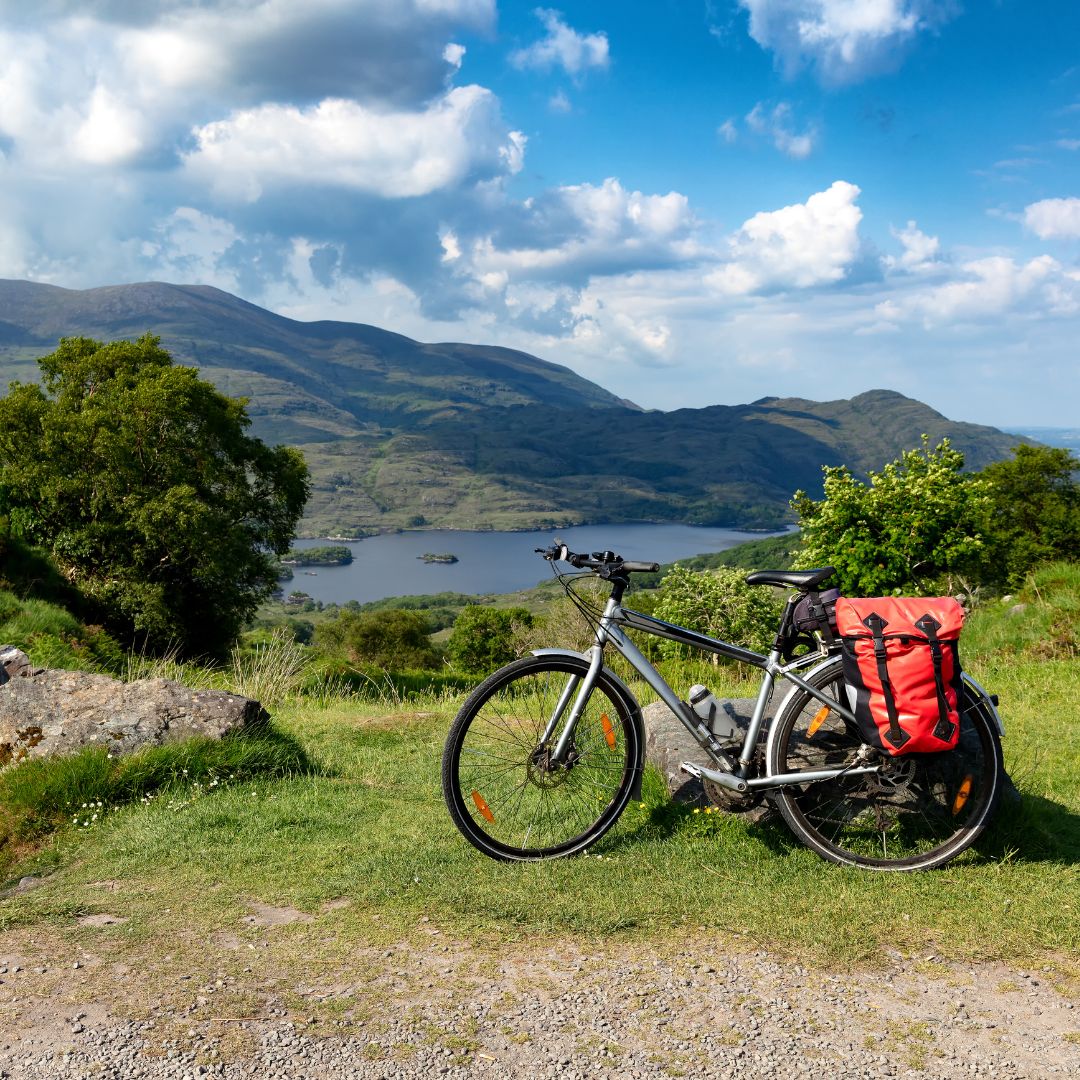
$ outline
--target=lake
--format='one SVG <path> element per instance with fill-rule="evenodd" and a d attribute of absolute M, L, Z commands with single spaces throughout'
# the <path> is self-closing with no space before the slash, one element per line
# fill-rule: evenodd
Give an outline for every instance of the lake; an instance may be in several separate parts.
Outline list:
<path fill-rule="evenodd" d="M 581 526 L 553 531 L 517 532 L 422 531 L 387 534 L 343 544 L 353 551 L 353 561 L 349 566 L 334 567 L 294 568 L 294 580 L 283 583 L 284 592 L 302 591 L 323 602 L 343 603 L 350 600 L 367 602 L 393 596 L 450 591 L 469 594 L 504 593 L 532 587 L 550 575 L 550 568 L 533 549 L 549 547 L 556 534 L 572 551 L 587 552 L 609 549 L 628 559 L 665 563 L 698 554 L 724 550 L 748 540 L 765 538 L 780 533 L 753 533 L 738 530 L 667 524 Z M 459 558 L 454 564 L 425 564 L 419 557 L 426 553 L 451 553 Z M 335 540 L 297 540 L 294 547 L 303 549 L 342 543 Z"/>

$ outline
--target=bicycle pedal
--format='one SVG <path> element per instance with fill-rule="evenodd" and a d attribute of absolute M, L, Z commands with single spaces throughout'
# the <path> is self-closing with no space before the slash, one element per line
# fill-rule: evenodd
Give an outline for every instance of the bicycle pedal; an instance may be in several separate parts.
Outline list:
<path fill-rule="evenodd" d="M 696 779 L 700 779 L 702 775 L 701 768 L 697 765 L 691 762 L 685 762 L 685 761 L 680 764 L 679 768 L 681 772 L 684 772 Z"/>

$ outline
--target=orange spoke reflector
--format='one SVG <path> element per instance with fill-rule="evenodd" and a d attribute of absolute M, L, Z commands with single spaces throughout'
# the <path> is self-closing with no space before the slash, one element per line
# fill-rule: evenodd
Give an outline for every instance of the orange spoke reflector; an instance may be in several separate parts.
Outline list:
<path fill-rule="evenodd" d="M 471 796 L 477 808 L 481 814 L 488 822 L 493 824 L 495 819 L 487 803 L 477 790 L 471 792 Z"/>
<path fill-rule="evenodd" d="M 952 813 L 954 817 L 959 813 L 965 804 L 971 792 L 972 786 L 972 777 L 969 773 L 964 779 L 961 784 L 952 805 Z"/>
<path fill-rule="evenodd" d="M 817 713 L 811 722 L 807 730 L 807 738 L 813 737 L 829 714 L 830 710 L 829 706 L 823 706 Z"/>
<path fill-rule="evenodd" d="M 602 712 L 600 719 L 605 738 L 610 749 L 614 750 L 616 746 L 616 735 L 612 724 L 607 714 Z"/>

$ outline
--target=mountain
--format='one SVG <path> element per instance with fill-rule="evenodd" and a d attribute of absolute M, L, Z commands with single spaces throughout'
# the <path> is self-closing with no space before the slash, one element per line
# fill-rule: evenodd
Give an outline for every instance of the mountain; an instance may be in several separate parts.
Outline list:
<path fill-rule="evenodd" d="M 302 443 L 360 434 L 375 424 L 410 425 L 439 412 L 531 404 L 561 407 L 635 407 L 563 367 L 515 350 L 458 343 L 426 344 L 368 325 L 327 321 L 304 323 L 279 316 L 212 287 L 148 283 L 76 291 L 26 281 L 0 280 L 0 370 L 11 377 L 36 379 L 35 358 L 53 349 L 61 336 L 86 336 L 104 340 L 138 337 L 150 330 L 180 363 L 194 365 L 225 394 L 248 397 L 255 433 L 268 442 Z"/>
<path fill-rule="evenodd" d="M 791 520 L 787 502 L 796 488 L 820 492 L 822 465 L 846 464 L 859 476 L 879 468 L 927 435 L 934 444 L 947 435 L 974 469 L 1004 457 L 1021 438 L 983 426 L 954 422 L 920 402 L 884 389 L 833 402 L 767 397 L 750 404 L 662 412 L 641 410 L 561 366 L 513 350 L 469 344 L 423 344 L 372 326 L 337 322 L 302 323 L 278 316 L 211 287 L 152 283 L 77 291 L 20 281 L 0 281 L 0 380 L 37 378 L 36 357 L 52 350 L 60 336 L 88 335 L 103 341 L 156 333 L 178 362 L 196 365 L 222 392 L 248 398 L 254 432 L 266 440 L 301 446 L 312 470 L 313 493 L 301 528 L 306 535 L 359 535 L 388 527 L 543 528 L 586 522 L 651 520 L 766 528 Z"/>

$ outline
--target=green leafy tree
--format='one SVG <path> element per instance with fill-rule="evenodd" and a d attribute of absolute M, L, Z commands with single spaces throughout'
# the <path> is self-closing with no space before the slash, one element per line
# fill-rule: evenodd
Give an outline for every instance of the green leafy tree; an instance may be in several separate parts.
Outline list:
<path fill-rule="evenodd" d="M 336 618 L 317 627 L 315 631 L 315 642 L 321 647 L 361 664 L 367 664 L 389 671 L 402 671 L 438 667 L 440 658 L 429 636 L 431 628 L 428 618 L 421 610 L 383 609 L 363 612 L 344 610 Z"/>
<path fill-rule="evenodd" d="M 745 584 L 745 571 L 727 567 L 719 567 L 712 570 L 695 571 L 676 565 L 663 578 L 653 613 L 658 618 L 710 636 L 758 650 L 767 650 L 775 637 L 779 612 L 777 602 L 769 589 Z M 666 640 L 659 642 L 660 654 L 667 658 L 683 657 L 692 653 L 688 647 Z"/>
<path fill-rule="evenodd" d="M 907 451 L 863 484 L 845 466 L 825 467 L 824 498 L 814 502 L 802 491 L 796 492 L 791 502 L 800 517 L 801 545 L 796 564 L 807 568 L 831 564 L 838 572 L 833 582 L 846 594 L 869 596 L 904 593 L 931 594 L 980 579 L 987 550 L 981 531 L 989 505 L 986 482 L 962 474 L 963 455 L 951 447 L 947 438 L 932 450 L 925 435 L 920 448 Z"/>
<path fill-rule="evenodd" d="M 1076 478 L 1080 463 L 1067 449 L 1040 446 L 1019 445 L 1013 449 L 1013 459 L 993 463 L 976 475 L 985 482 L 988 499 L 982 529 L 988 548 L 987 571 L 993 582 L 1017 588 L 1036 564 L 1054 560 L 1080 560 L 1080 486 Z"/>
<path fill-rule="evenodd" d="M 518 656 L 516 645 L 521 631 L 533 626 L 533 617 L 527 609 L 519 607 L 504 609 L 469 604 L 458 616 L 447 644 L 447 655 L 454 667 L 469 673 L 487 673 L 513 660 Z"/>
<path fill-rule="evenodd" d="M 0 512 L 9 514 L 15 534 L 49 551 L 66 578 L 100 611 L 108 626 L 129 639 L 139 638 L 151 647 L 177 646 L 189 653 L 221 653 L 276 584 L 277 556 L 287 550 L 308 494 L 308 471 L 299 451 L 283 447 L 270 448 L 246 432 L 250 422 L 243 402 L 223 396 L 192 369 L 175 365 L 156 337 L 105 344 L 85 338 L 63 339 L 55 352 L 39 360 L 43 384 L 14 384 L 0 403 Z"/>

